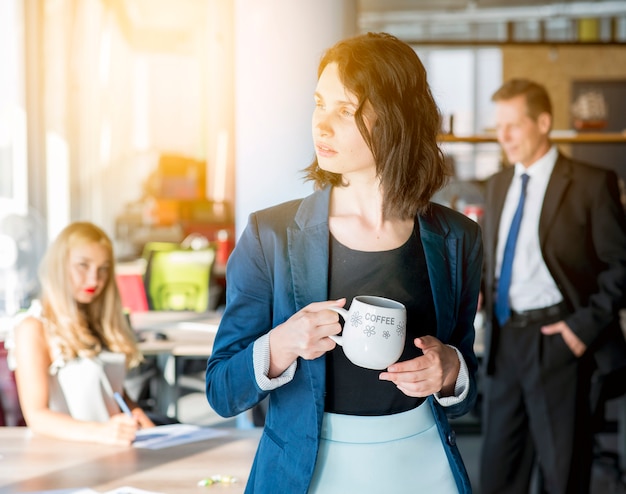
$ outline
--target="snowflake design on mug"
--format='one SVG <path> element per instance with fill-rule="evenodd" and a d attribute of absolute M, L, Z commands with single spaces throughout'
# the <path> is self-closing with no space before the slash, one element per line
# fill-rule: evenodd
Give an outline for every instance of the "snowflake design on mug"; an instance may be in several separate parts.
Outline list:
<path fill-rule="evenodd" d="M 351 315 L 350 323 L 354 326 L 358 326 L 362 324 L 363 318 L 363 316 L 357 311 Z"/>
<path fill-rule="evenodd" d="M 405 329 L 405 323 L 406 322 L 402 321 L 397 325 L 396 331 L 399 337 L 401 337 L 404 335 Z"/>
<path fill-rule="evenodd" d="M 370 337 L 376 335 L 375 326 L 371 325 L 366 325 L 363 330 L 363 332 L 366 336 Z"/>
<path fill-rule="evenodd" d="M 388 339 L 391 337 L 391 333 L 388 331 L 383 331 L 383 335 L 382 333 L 383 338 Z"/>

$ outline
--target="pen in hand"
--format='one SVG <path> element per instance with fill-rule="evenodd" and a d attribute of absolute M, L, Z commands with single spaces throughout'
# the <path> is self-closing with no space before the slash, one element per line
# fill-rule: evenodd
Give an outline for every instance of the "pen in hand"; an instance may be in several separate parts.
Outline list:
<path fill-rule="evenodd" d="M 130 409 L 119 392 L 115 392 L 114 397 L 120 408 L 122 412 L 123 412 L 129 416 L 129 417 L 133 418 L 133 415 Z"/>

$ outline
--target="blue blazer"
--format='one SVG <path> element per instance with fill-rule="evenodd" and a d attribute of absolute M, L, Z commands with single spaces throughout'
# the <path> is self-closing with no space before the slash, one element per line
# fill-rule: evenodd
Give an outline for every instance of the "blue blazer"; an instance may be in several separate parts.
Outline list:
<path fill-rule="evenodd" d="M 206 392 L 209 403 L 217 413 L 228 418 L 250 409 L 270 394 L 265 425 L 245 492 L 271 493 L 275 492 L 306 493 L 314 470 L 324 409 L 325 379 L 325 356 L 310 361 L 299 358 L 293 380 L 269 392 L 259 388 L 255 379 L 253 364 L 253 345 L 257 339 L 310 303 L 328 299 L 329 232 L 328 219 L 330 188 L 325 188 L 305 198 L 288 202 L 250 215 L 249 222 L 229 260 L 227 268 L 227 303 L 207 367 Z M 472 408 L 477 394 L 475 377 L 477 362 L 473 349 L 474 337 L 474 320 L 479 290 L 482 264 L 482 241 L 479 226 L 459 213 L 433 203 L 428 212 L 418 218 L 433 294 L 437 319 L 437 338 L 461 350 L 468 367 L 470 376 L 470 389 L 466 400 L 444 409 L 430 396 L 428 402 L 433 408 L 442 440 L 460 492 L 471 492 L 471 486 L 446 416 L 453 418 L 466 413 Z"/>

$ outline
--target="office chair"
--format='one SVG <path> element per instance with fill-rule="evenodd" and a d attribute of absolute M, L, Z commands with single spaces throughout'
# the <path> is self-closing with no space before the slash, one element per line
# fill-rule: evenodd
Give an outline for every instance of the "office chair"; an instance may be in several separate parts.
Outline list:
<path fill-rule="evenodd" d="M 115 277 L 123 307 L 131 312 L 141 312 L 149 310 L 148 302 L 142 274 L 137 273 L 116 273 Z"/>
<path fill-rule="evenodd" d="M 0 340 L 0 426 L 26 426 L 25 421 L 21 411 L 14 373 L 9 367 L 7 360 L 8 352 L 4 346 L 4 342 Z"/>
<path fill-rule="evenodd" d="M 143 277 L 144 291 L 146 295 L 148 306 L 148 310 L 155 310 L 153 302 L 150 296 L 150 284 L 152 261 L 154 254 L 158 252 L 164 252 L 179 249 L 181 248 L 179 243 L 162 241 L 149 241 L 144 246 L 142 250 L 141 258 L 145 261 L 146 265 Z"/>
<path fill-rule="evenodd" d="M 175 242 L 155 241 L 149 241 L 143 247 L 141 256 L 146 262 L 146 263 L 150 261 L 152 254 L 156 252 L 176 250 L 181 248 L 180 244 Z"/>
<path fill-rule="evenodd" d="M 198 312 L 203 312 L 209 310 L 209 288 L 212 268 L 215 258 L 215 250 L 211 247 L 200 250 L 180 249 L 153 252 L 146 273 L 148 287 L 147 291 L 151 308 L 155 310 L 190 310 Z"/>

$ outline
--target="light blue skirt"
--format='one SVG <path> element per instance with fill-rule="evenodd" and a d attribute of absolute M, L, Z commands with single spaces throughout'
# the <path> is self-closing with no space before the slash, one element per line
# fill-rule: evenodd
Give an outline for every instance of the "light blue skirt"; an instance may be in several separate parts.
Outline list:
<path fill-rule="evenodd" d="M 392 493 L 396 494 L 413 493 L 459 494 L 456 483 L 440 438 L 430 405 L 426 401 L 418 407 L 406 412 L 384 416 L 356 416 L 324 413 L 320 446 L 313 476 L 308 494 L 341 494 L 350 493 L 369 494 Z"/>

